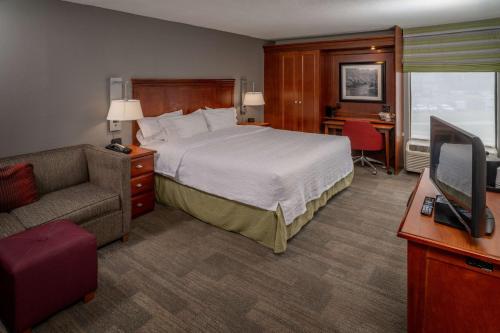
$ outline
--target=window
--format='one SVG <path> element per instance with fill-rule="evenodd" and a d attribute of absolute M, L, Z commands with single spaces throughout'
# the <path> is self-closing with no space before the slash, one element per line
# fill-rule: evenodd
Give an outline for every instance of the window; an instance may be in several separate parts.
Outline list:
<path fill-rule="evenodd" d="M 448 73 L 425 73 L 415 72 L 410 75 L 411 95 L 411 122 L 410 126 L 411 138 L 416 139 L 430 139 L 430 116 L 435 115 L 455 125 L 480 137 L 485 146 L 496 147 L 496 75 L 492 72 Z"/>

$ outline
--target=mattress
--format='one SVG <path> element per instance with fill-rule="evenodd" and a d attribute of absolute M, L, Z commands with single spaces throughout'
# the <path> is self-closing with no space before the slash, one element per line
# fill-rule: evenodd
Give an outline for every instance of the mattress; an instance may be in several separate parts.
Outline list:
<path fill-rule="evenodd" d="M 200 134 L 189 138 L 176 141 L 170 141 L 147 147 L 157 150 L 155 172 L 164 176 L 170 177 L 179 183 L 207 193 L 269 211 L 276 211 L 280 206 L 286 226 L 291 224 L 295 218 L 307 211 L 306 204 L 312 200 L 319 198 L 324 192 L 353 171 L 350 143 L 347 137 L 287 131 L 255 126 L 237 126 L 216 131 Z"/>

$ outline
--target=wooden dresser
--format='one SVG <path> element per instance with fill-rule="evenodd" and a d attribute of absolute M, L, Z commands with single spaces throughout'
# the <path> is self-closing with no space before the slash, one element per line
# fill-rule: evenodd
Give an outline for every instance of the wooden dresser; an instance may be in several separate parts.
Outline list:
<path fill-rule="evenodd" d="M 496 219 L 496 229 L 491 236 L 473 239 L 464 231 L 435 223 L 432 217 L 422 216 L 420 212 L 425 196 L 435 196 L 438 192 L 429 178 L 429 170 L 426 169 L 410 199 L 406 214 L 400 226 L 398 236 L 407 239 L 408 249 L 407 259 L 408 307 L 408 332 L 468 332 L 500 332 L 500 193 L 487 192 L 487 204 Z"/>
<path fill-rule="evenodd" d="M 154 210 L 155 201 L 154 184 L 154 155 L 155 151 L 132 145 L 128 146 L 133 150 L 129 155 L 131 159 L 131 200 L 132 218 L 135 218 L 153 210 Z"/>

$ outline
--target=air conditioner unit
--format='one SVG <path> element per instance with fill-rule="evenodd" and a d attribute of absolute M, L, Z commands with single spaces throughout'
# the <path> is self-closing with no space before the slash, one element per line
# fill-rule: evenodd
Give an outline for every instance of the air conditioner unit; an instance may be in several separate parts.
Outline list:
<path fill-rule="evenodd" d="M 429 167 L 430 163 L 430 142 L 426 140 L 420 140 L 412 139 L 407 142 L 406 146 L 405 169 L 412 172 L 422 173 L 425 167 Z"/>

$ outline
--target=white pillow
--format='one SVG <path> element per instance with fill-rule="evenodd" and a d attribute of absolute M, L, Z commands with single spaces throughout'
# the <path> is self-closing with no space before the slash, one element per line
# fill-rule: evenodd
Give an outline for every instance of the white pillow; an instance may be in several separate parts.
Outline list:
<path fill-rule="evenodd" d="M 156 143 L 160 143 L 164 141 L 165 141 L 164 131 L 160 131 L 162 132 L 156 134 L 149 138 L 145 138 L 142 133 L 142 129 L 136 132 L 136 137 L 142 147 L 143 146 L 150 145 Z"/>
<path fill-rule="evenodd" d="M 191 113 L 191 114 L 182 116 L 165 118 L 160 118 L 159 121 L 160 124 L 166 132 L 170 141 L 170 139 L 175 140 L 181 138 L 187 138 L 201 133 L 208 132 L 208 129 L 206 121 L 202 113 Z"/>
<path fill-rule="evenodd" d="M 149 139 L 159 134 L 163 136 L 164 135 L 162 129 L 157 121 L 161 118 L 164 118 L 181 116 L 183 113 L 182 109 L 174 112 L 165 113 L 159 116 L 155 117 L 145 117 L 141 119 L 137 120 L 137 121 L 142 133 L 141 133 L 144 138 Z M 161 140 L 166 140 L 166 138 L 162 137 Z"/>
<path fill-rule="evenodd" d="M 225 128 L 232 127 L 237 125 L 237 116 L 235 108 L 222 108 L 218 109 L 212 109 L 204 110 L 203 113 L 206 119 L 210 131 L 214 131 Z"/>

